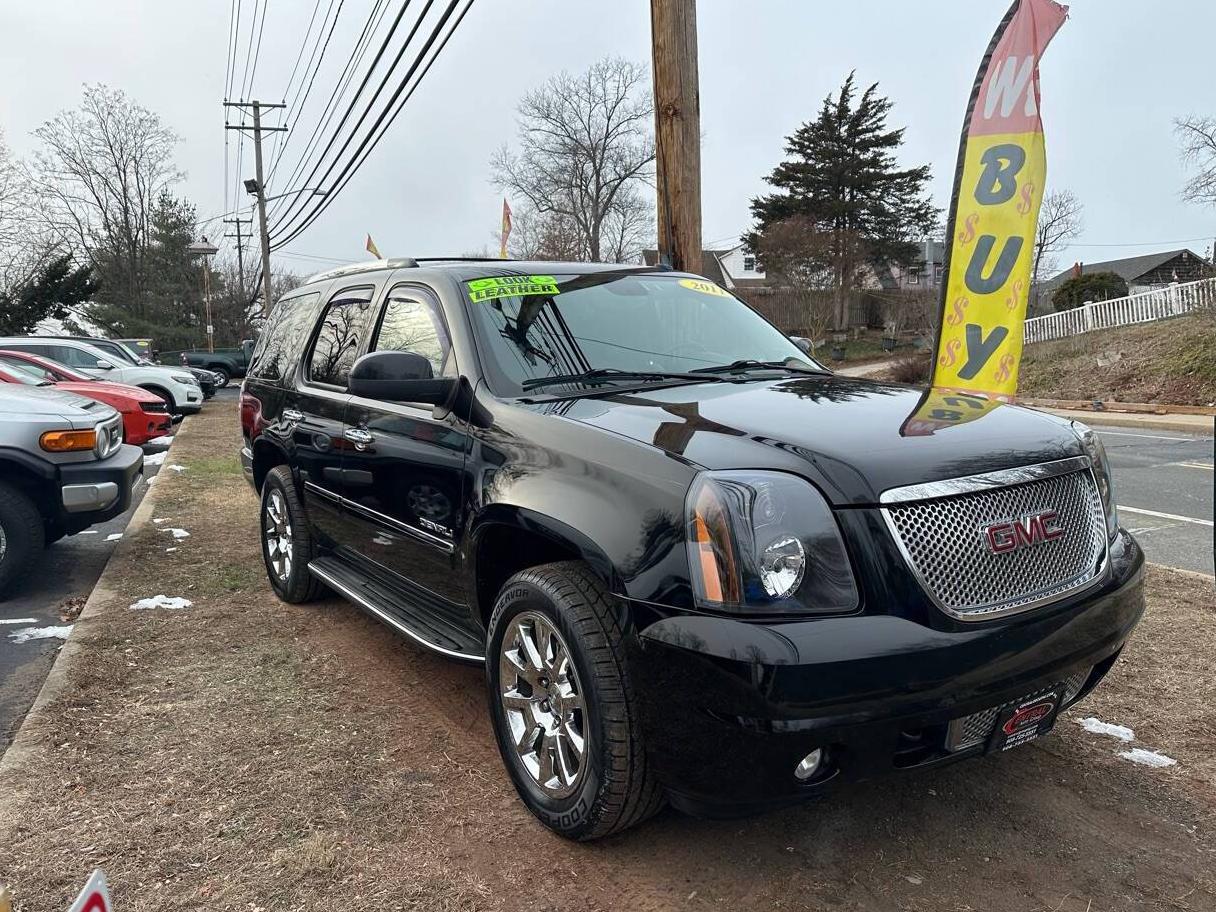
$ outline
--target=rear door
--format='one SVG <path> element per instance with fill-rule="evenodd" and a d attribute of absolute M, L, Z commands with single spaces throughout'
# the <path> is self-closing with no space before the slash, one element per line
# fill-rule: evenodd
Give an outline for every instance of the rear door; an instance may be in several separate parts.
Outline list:
<path fill-rule="evenodd" d="M 299 369 L 298 382 L 286 392 L 281 415 L 289 425 L 293 459 L 300 475 L 305 503 L 314 526 L 327 540 L 323 543 L 330 547 L 346 544 L 352 534 L 341 508 L 342 486 L 342 454 L 349 444 L 344 436 L 346 407 L 350 398 L 345 389 L 351 366 L 364 349 L 373 325 L 374 312 L 372 304 L 377 288 L 374 282 L 366 282 L 337 288 L 329 297 Z"/>
<path fill-rule="evenodd" d="M 452 556 L 463 520 L 463 467 L 469 440 L 466 422 L 450 411 L 437 418 L 431 405 L 375 401 L 355 396 L 349 400 L 346 433 L 353 443 L 344 450 L 342 475 L 346 505 L 359 531 L 351 544 L 357 551 L 399 576 L 451 602 L 465 603 L 466 595 L 452 576 Z M 423 354 L 431 364 L 434 375 L 455 377 L 459 374 L 440 300 L 428 286 L 400 281 L 391 287 L 379 312 L 376 329 L 369 351 L 400 350 Z"/>

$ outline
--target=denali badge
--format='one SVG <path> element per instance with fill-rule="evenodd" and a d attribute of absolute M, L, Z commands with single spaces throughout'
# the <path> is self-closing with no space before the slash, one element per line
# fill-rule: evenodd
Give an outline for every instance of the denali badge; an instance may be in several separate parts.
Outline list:
<path fill-rule="evenodd" d="M 980 528 L 989 550 L 995 554 L 1006 553 L 1060 538 L 1064 535 L 1064 530 L 1060 527 L 1058 513 L 1052 509 L 1035 514 L 1027 515 L 1017 519 L 1006 520 L 990 524 Z"/>

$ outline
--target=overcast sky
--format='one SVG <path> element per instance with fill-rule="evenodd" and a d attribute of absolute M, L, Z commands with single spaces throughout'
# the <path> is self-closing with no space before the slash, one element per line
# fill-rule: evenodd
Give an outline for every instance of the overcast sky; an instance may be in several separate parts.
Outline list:
<path fill-rule="evenodd" d="M 904 163 L 932 165 L 934 200 L 946 206 L 962 116 L 975 69 L 1006 2 L 755 0 L 701 0 L 698 11 L 703 147 L 703 237 L 722 246 L 747 227 L 749 198 L 765 190 L 763 178 L 780 159 L 784 137 L 813 114 L 852 68 L 863 82 L 877 81 L 894 103 L 891 124 L 907 126 Z M 456 254 L 494 245 L 502 196 L 489 182 L 488 156 L 514 136 L 514 107 L 520 95 L 558 70 L 578 71 L 605 54 L 649 62 L 649 3 L 642 0 L 477 0 L 454 39 L 373 156 L 320 220 L 287 249 L 293 253 L 358 260 L 368 231 L 386 256 Z M 1184 203 L 1178 195 L 1185 176 L 1172 130 L 1172 118 L 1190 113 L 1216 114 L 1216 4 L 1199 0 L 1149 3 L 1142 0 L 1078 0 L 1042 63 L 1043 116 L 1047 135 L 1049 188 L 1071 188 L 1084 204 L 1085 231 L 1065 257 L 1090 262 L 1179 246 L 1204 252 L 1216 230 L 1216 212 Z M 0 128 L 19 155 L 34 148 L 33 129 L 57 111 L 78 104 L 82 83 L 99 81 L 121 89 L 157 113 L 181 136 L 177 161 L 188 177 L 180 189 L 196 204 L 201 218 L 225 209 L 223 110 L 230 0 L 114 0 L 64 3 L 0 0 L 0 31 L 6 50 L 0 57 Z M 313 0 L 269 0 L 254 96 L 280 101 L 314 6 Z M 283 162 L 293 165 L 356 40 L 374 0 L 344 0 L 333 40 Z M 284 259 L 298 273 L 322 264 Z M 255 0 L 244 0 L 244 32 Z"/>

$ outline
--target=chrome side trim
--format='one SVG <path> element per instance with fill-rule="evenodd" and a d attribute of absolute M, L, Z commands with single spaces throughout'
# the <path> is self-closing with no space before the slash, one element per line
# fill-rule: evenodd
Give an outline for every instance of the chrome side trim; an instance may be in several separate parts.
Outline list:
<path fill-rule="evenodd" d="M 462 653 L 435 645 L 404 625 L 400 621 L 377 606 L 364 596 L 335 579 L 332 575 L 310 563 L 307 568 L 310 573 L 354 603 L 380 620 L 426 649 L 448 657 L 476 663 L 484 663 L 486 657 Z"/>
<path fill-rule="evenodd" d="M 414 538 L 427 544 L 433 545 L 448 553 L 454 552 L 454 542 L 413 527 L 392 517 L 341 496 L 307 479 L 304 483 L 305 488 L 343 507 L 382 524 L 393 530 Z"/>
<path fill-rule="evenodd" d="M 1077 456 L 1044 463 L 888 489 L 880 495 L 880 503 L 885 504 L 935 499 L 966 493 L 1014 485 L 1070 473 L 1090 468 L 1092 463 L 1088 456 Z"/>

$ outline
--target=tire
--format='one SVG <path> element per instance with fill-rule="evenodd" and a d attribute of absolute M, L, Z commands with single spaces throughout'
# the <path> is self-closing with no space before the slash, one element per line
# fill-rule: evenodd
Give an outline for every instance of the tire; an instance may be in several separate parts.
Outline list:
<path fill-rule="evenodd" d="M 0 595 L 4 594 L 11 585 L 22 576 L 36 556 L 43 550 L 45 539 L 45 523 L 35 503 L 24 493 L 11 485 L 0 483 Z"/>
<path fill-rule="evenodd" d="M 318 554 L 303 505 L 298 496 L 293 478 L 287 466 L 277 466 L 268 473 L 263 484 L 259 520 L 259 525 L 263 559 L 269 581 L 276 594 L 284 601 L 291 603 L 302 603 L 315 600 L 324 594 L 326 587 L 308 572 L 307 565 Z M 284 543 L 287 545 L 287 560 L 282 559 Z M 276 528 L 280 534 L 276 536 L 271 533 Z"/>
<path fill-rule="evenodd" d="M 216 375 L 216 385 L 218 389 L 226 388 L 231 380 L 231 376 L 227 369 L 222 367 L 210 367 L 209 370 Z"/>
<path fill-rule="evenodd" d="M 535 567 L 516 574 L 502 587 L 490 620 L 486 668 L 491 717 L 502 758 L 522 800 L 538 819 L 557 834 L 579 841 L 596 840 L 636 825 L 656 813 L 663 805 L 663 794 L 649 766 L 642 741 L 637 705 L 625 664 L 624 636 L 608 591 L 584 563 L 564 561 Z M 558 637 L 548 651 L 556 656 L 558 646 L 566 649 L 574 675 L 554 673 L 551 681 L 534 667 L 527 672 L 520 636 L 543 631 L 543 620 Z M 545 764 L 543 754 L 555 759 L 563 742 L 568 760 L 581 735 L 584 745 L 573 776 L 564 776 L 557 759 Z M 534 748 L 530 755 L 516 746 L 523 741 Z M 534 727 L 542 719 L 550 720 L 544 729 Z M 556 732 L 552 741 L 545 739 L 546 730 Z M 529 673 L 535 676 L 535 688 L 525 678 Z M 549 788 L 540 784 L 548 771 Z"/>
<path fill-rule="evenodd" d="M 145 386 L 144 389 L 153 394 L 161 398 L 166 404 L 169 414 L 171 415 L 177 412 L 177 406 L 171 394 L 166 390 L 162 388 L 154 386 Z"/>

